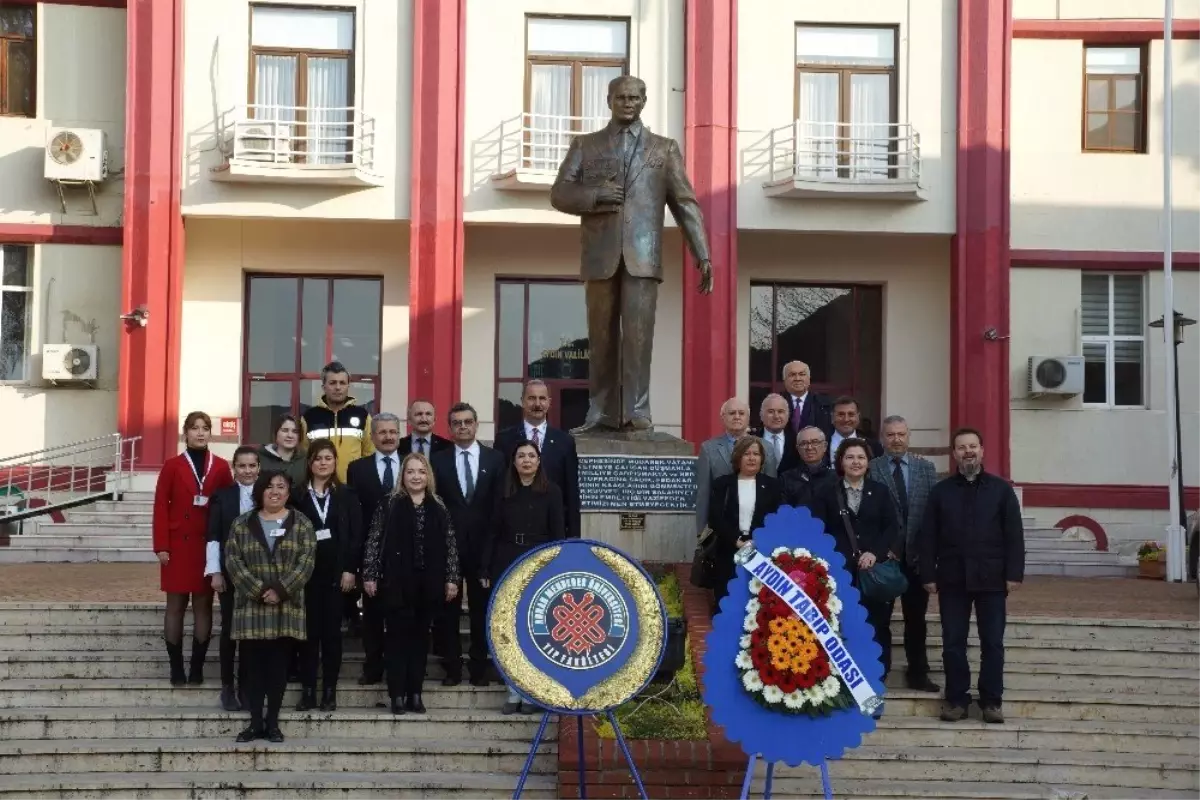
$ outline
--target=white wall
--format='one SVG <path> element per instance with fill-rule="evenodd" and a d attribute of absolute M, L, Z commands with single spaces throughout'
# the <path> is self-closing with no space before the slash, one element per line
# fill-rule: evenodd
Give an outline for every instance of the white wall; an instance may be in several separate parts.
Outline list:
<path fill-rule="evenodd" d="M 1052 19 L 1075 20 L 1102 19 L 1163 19 L 1165 5 L 1164 0 L 1013 0 L 1013 19 Z M 1178 19 L 1195 18 L 1200 17 L 1200 0 L 1174 0 L 1174 16 Z"/>

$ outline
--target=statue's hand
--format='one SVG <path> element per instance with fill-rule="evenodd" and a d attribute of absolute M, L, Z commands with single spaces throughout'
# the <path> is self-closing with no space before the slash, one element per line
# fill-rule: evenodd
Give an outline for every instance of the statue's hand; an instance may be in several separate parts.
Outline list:
<path fill-rule="evenodd" d="M 603 209 L 615 211 L 623 204 L 625 193 L 623 187 L 606 186 L 599 189 L 596 196 L 596 204 L 602 206 L 610 206 L 613 208 Z"/>
<path fill-rule="evenodd" d="M 697 267 L 700 273 L 700 280 L 698 290 L 701 295 L 708 295 L 712 293 L 713 287 L 712 265 L 710 260 L 703 260 L 698 263 Z"/>

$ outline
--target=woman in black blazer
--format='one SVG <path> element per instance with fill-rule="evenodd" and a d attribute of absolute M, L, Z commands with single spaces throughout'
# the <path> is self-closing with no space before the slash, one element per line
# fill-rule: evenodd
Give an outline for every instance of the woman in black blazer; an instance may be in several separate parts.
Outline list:
<path fill-rule="evenodd" d="M 779 483 L 776 479 L 761 473 L 766 460 L 765 448 L 761 439 L 754 436 L 744 436 L 735 444 L 731 458 L 733 473 L 716 478 L 712 481 L 708 510 L 708 525 L 717 537 L 713 579 L 716 603 L 728 593 L 727 584 L 737 571 L 732 557 L 752 536 L 753 532 L 762 526 L 766 516 L 776 511 L 781 503 Z"/>
<path fill-rule="evenodd" d="M 310 520 L 316 533 L 317 547 L 314 570 L 305 590 L 307 640 L 300 645 L 301 698 L 296 708 L 299 712 L 317 708 L 316 689 L 318 660 L 322 666 L 323 688 L 320 704 L 321 711 L 336 711 L 336 690 L 343 655 L 341 626 L 343 594 L 355 590 L 357 569 L 361 562 L 364 536 L 360 504 L 353 491 L 341 483 L 337 476 L 337 453 L 335 445 L 328 438 L 312 442 L 308 450 L 305 482 L 293 491 L 292 506 Z"/>
<path fill-rule="evenodd" d="M 895 507 L 887 487 L 867 477 L 868 466 L 871 456 L 868 442 L 858 438 L 848 438 L 840 443 L 834 461 L 838 479 L 825 485 L 814 498 L 811 508 L 813 516 L 824 523 L 826 533 L 834 537 L 838 552 L 844 556 L 854 585 L 858 587 L 858 573 L 890 558 L 901 532 Z M 875 631 L 875 639 L 881 645 L 885 680 L 891 665 L 891 640 L 890 623 L 894 602 L 868 601 L 860 595 L 860 600 Z M 846 519 L 853 528 L 858 546 L 857 551 L 852 545 L 840 512 L 845 507 Z"/>

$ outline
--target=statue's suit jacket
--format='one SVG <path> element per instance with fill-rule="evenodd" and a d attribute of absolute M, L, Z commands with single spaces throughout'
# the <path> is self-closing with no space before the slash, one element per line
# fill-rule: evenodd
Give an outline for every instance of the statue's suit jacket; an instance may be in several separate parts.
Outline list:
<path fill-rule="evenodd" d="M 685 172 L 679 147 L 673 139 L 655 135 L 643 124 L 626 169 L 619 147 L 618 128 L 612 124 L 599 131 L 574 138 L 551 190 L 551 205 L 561 212 L 581 216 L 582 264 L 581 276 L 585 280 L 605 280 L 615 275 L 623 255 L 626 269 L 631 276 L 662 280 L 663 205 L 669 208 L 698 261 L 710 259 L 699 204 Z M 624 186 L 625 203 L 612 213 L 601 213 L 595 197 L 604 186 Z"/>

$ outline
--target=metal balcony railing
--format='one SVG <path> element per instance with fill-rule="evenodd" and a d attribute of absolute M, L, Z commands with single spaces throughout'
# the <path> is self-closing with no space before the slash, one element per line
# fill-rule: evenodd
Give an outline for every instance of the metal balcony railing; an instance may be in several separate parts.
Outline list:
<path fill-rule="evenodd" d="M 809 122 L 798 120 L 770 131 L 764 147 L 769 184 L 788 180 L 848 185 L 920 184 L 920 137 L 908 123 L 865 123 Z"/>
<path fill-rule="evenodd" d="M 554 176 L 567 152 L 572 140 L 580 134 L 594 132 L 608 124 L 609 117 L 581 117 L 524 113 L 502 122 L 499 129 L 499 143 L 493 175 L 501 176 L 516 173 Z"/>
<path fill-rule="evenodd" d="M 115 498 L 128 489 L 135 468 L 140 437 L 122 437 L 118 432 L 108 435 L 0 459 L 0 523 L 16 521 L 108 497 Z"/>
<path fill-rule="evenodd" d="M 226 153 L 230 162 L 249 164 L 308 166 L 350 165 L 369 171 L 373 170 L 375 119 L 356 108 L 305 108 L 255 104 L 236 108 L 223 115 L 227 141 L 231 144 Z"/>

